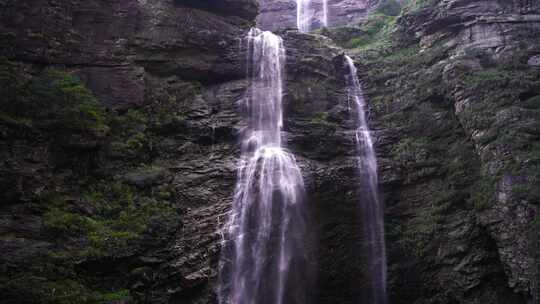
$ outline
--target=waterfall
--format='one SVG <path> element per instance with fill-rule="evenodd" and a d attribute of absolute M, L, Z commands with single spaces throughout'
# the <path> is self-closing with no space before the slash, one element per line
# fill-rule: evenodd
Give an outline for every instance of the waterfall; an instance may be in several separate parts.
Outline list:
<path fill-rule="evenodd" d="M 241 156 L 232 210 L 225 228 L 220 265 L 220 285 L 218 290 L 219 304 L 306 304 L 307 260 L 304 246 L 307 226 L 306 221 L 304 201 L 305 192 L 303 179 L 295 158 L 282 147 L 281 132 L 283 125 L 282 104 L 285 52 L 281 38 L 269 32 L 251 28 L 247 38 L 249 88 L 246 93 L 244 104 L 248 120 L 248 126 L 243 130 L 241 146 Z"/>
<path fill-rule="evenodd" d="M 386 275 L 387 271 L 385 242 L 384 235 L 384 224 L 383 203 L 380 199 L 378 193 L 378 183 L 377 162 L 372 139 L 367 122 L 366 113 L 366 104 L 360 82 L 357 75 L 357 70 L 352 59 L 345 55 L 348 70 L 347 81 L 349 96 L 349 100 L 353 101 L 353 107 L 355 111 L 356 130 L 355 134 L 358 152 L 359 184 L 360 193 L 361 197 L 360 208 L 362 214 L 363 236 L 366 246 L 365 254 L 368 267 L 368 278 L 365 303 L 376 304 L 383 304 L 387 303 L 386 287 Z"/>
<path fill-rule="evenodd" d="M 322 23 L 324 27 L 328 27 L 328 0 L 323 0 L 323 18 Z"/>
<path fill-rule="evenodd" d="M 297 6 L 297 27 L 300 32 L 310 32 L 312 28 L 314 21 L 318 21 L 322 26 L 327 27 L 328 25 L 328 0 L 322 0 L 321 7 L 322 5 L 322 18 L 316 18 L 316 13 L 313 7 L 312 0 L 296 0 Z"/>
<path fill-rule="evenodd" d="M 302 32 L 309 32 L 311 29 L 311 25 L 314 13 L 311 6 L 311 0 L 297 0 L 297 26 L 299 31 Z"/>

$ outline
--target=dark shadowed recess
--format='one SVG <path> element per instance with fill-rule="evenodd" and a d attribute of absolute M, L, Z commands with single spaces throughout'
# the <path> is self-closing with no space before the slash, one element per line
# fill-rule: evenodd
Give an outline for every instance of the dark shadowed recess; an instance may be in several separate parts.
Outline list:
<path fill-rule="evenodd" d="M 257 16 L 258 6 L 256 2 L 248 0 L 242 1 L 220 0 L 175 0 L 176 4 L 195 8 L 208 11 L 215 12 L 228 16 L 236 16 L 251 20 Z"/>

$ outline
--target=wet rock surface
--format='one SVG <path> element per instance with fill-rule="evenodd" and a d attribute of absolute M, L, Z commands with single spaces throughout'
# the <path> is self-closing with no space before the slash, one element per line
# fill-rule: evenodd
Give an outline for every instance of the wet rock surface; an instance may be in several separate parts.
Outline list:
<path fill-rule="evenodd" d="M 538 121 L 537 107 L 528 105 L 538 96 L 538 71 L 527 61 L 539 51 L 537 9 L 533 3 L 510 3 L 499 1 L 442 1 L 426 6 L 408 8 L 408 12 L 395 20 L 385 19 L 393 33 L 389 42 L 384 34 L 352 44 L 340 35 L 364 38 L 370 33 L 358 33 L 351 29 L 329 30 L 329 36 L 338 38 L 341 44 L 357 55 L 373 111 L 372 122 L 378 136 L 378 147 L 387 212 L 387 241 L 389 249 L 390 280 L 393 303 L 533 303 L 537 288 L 538 201 L 534 194 L 537 190 L 535 135 L 528 126 Z"/>
<path fill-rule="evenodd" d="M 0 79 L 4 98 L 0 103 L 0 266 L 0 291 L 6 303 L 214 303 L 221 235 L 219 229 L 228 216 L 236 179 L 239 131 L 247 124 L 239 107 L 248 83 L 245 77 L 245 55 L 240 40 L 255 21 L 257 2 L 249 0 L 211 1 L 5 1 L 0 3 Z M 287 50 L 284 136 L 287 148 L 295 154 L 304 176 L 317 241 L 311 250 L 316 256 L 317 287 L 311 292 L 317 303 L 359 303 L 362 293 L 363 270 L 359 208 L 363 191 L 356 186 L 358 177 L 353 128 L 345 85 L 344 51 L 355 57 L 370 105 L 369 118 L 378 153 L 381 189 L 385 202 L 391 303 L 533 303 L 538 251 L 538 107 L 540 88 L 537 63 L 540 7 L 532 1 L 438 1 L 422 8 L 407 10 L 395 19 L 394 46 L 381 50 L 353 49 L 349 40 L 367 34 L 363 28 L 343 28 L 323 32 L 326 36 L 279 29 Z M 276 22 L 285 28 L 295 24 L 295 6 L 289 1 L 261 1 L 259 24 Z M 341 26 L 366 15 L 371 3 L 330 0 L 332 19 Z"/>

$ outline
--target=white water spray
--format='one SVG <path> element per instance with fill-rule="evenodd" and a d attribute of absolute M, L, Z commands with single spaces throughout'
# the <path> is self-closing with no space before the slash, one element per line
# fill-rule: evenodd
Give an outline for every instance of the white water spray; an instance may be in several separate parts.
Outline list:
<path fill-rule="evenodd" d="M 248 59 L 248 75 L 251 82 L 245 98 L 245 107 L 248 118 L 248 126 L 243 133 L 241 158 L 238 173 L 238 179 L 231 214 L 225 229 L 220 266 L 220 284 L 218 292 L 219 304 L 306 304 L 305 296 L 307 288 L 306 268 L 308 263 L 304 247 L 306 231 L 306 222 L 304 199 L 305 190 L 302 175 L 293 155 L 282 149 L 281 130 L 283 126 L 282 105 L 285 52 L 281 38 L 269 32 L 251 29 L 247 37 Z"/>
<path fill-rule="evenodd" d="M 359 157 L 358 162 L 360 179 L 359 179 L 361 194 L 361 208 L 364 239 L 366 246 L 365 252 L 367 261 L 369 282 L 368 283 L 365 297 L 366 303 L 375 304 L 387 304 L 386 281 L 387 268 L 384 232 L 384 222 L 383 203 L 380 199 L 378 193 L 378 181 L 377 162 L 371 134 L 367 123 L 366 112 L 366 104 L 362 89 L 354 62 L 349 56 L 345 56 L 349 74 L 347 77 L 349 94 L 349 98 L 354 102 L 353 107 L 354 107 L 356 124 L 356 140 Z"/>

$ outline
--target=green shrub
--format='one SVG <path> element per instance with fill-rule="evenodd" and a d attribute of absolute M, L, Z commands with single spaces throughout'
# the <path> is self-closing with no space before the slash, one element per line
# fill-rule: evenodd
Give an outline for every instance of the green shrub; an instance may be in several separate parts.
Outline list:
<path fill-rule="evenodd" d="M 493 179 L 484 177 L 473 186 L 471 190 L 471 195 L 469 199 L 469 202 L 476 210 L 481 211 L 486 209 L 490 206 L 495 194 L 496 185 L 496 181 Z"/>
<path fill-rule="evenodd" d="M 428 154 L 429 142 L 427 138 L 421 137 L 423 138 L 403 138 L 392 150 L 392 155 L 394 159 L 398 160 L 403 163 L 412 163 L 420 161 L 426 158 Z"/>
<path fill-rule="evenodd" d="M 318 127 L 327 131 L 334 132 L 337 128 L 337 124 L 328 120 L 329 116 L 330 115 L 326 112 L 320 112 L 311 116 L 309 123 L 316 127 Z"/>
<path fill-rule="evenodd" d="M 0 112 L 4 121 L 32 123 L 32 126 L 48 131 L 52 131 L 56 134 L 71 134 L 75 133 L 101 137 L 105 136 L 109 130 L 107 113 L 104 107 L 93 95 L 76 76 L 68 72 L 50 68 L 45 70 L 37 76 L 23 82 L 22 72 L 18 71 L 16 65 L 0 58 L 0 83 L 3 87 L 1 92 L 8 101 L 0 104 Z"/>
<path fill-rule="evenodd" d="M 372 50 L 381 50 L 389 48 L 392 44 L 392 34 L 395 28 L 395 18 L 396 17 L 378 13 L 375 13 L 368 15 L 367 19 L 362 23 L 360 27 L 363 31 L 363 35 L 351 38 L 349 42 L 345 44 L 345 47 L 363 51 Z"/>
<path fill-rule="evenodd" d="M 51 203 L 44 215 L 44 224 L 52 232 L 61 237 L 78 237 L 84 239 L 86 245 L 66 254 L 78 257 L 97 257 L 121 254 L 141 239 L 148 230 L 150 224 L 154 221 L 165 223 L 176 219 L 177 215 L 170 203 L 146 196 L 142 196 L 136 192 L 136 188 L 119 182 L 111 183 L 100 183 L 82 193 L 82 203 L 92 210 L 92 214 L 84 215 L 79 212 L 68 201 Z"/>
<path fill-rule="evenodd" d="M 436 2 L 440 0 L 406 0 L 403 2 L 403 6 L 408 12 L 412 12 L 423 8 L 428 7 L 428 5 L 434 5 L 435 1 Z"/>
<path fill-rule="evenodd" d="M 125 289 L 116 289 L 109 290 L 93 289 L 89 287 L 75 278 L 60 278 L 60 276 L 74 276 L 74 273 L 66 273 L 58 274 L 57 271 L 64 271 L 69 268 L 61 265 L 47 265 L 53 269 L 42 268 L 38 276 L 27 273 L 21 273 L 12 278 L 6 285 L 2 286 L 7 292 L 17 294 L 23 294 L 26 300 L 30 299 L 32 303 L 41 304 L 108 304 L 114 301 L 128 300 L 130 296 L 129 290 Z M 47 275 L 48 278 L 42 277 Z"/>
<path fill-rule="evenodd" d="M 142 110 L 134 109 L 130 109 L 124 114 L 115 116 L 111 119 L 112 133 L 112 140 L 110 148 L 112 154 L 121 157 L 134 157 L 144 154 L 149 143 L 148 132 L 150 121 L 149 116 Z"/>

